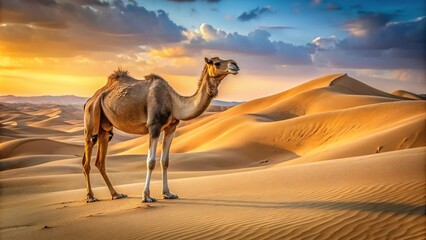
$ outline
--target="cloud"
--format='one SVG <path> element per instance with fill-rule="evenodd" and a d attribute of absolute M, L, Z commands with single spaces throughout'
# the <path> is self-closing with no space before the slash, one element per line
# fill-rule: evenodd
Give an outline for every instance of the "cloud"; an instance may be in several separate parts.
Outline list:
<path fill-rule="evenodd" d="M 391 75 L 390 78 L 395 79 L 406 82 L 408 81 L 412 81 L 420 83 L 426 84 L 426 78 L 425 80 L 426 75 L 424 71 L 420 70 L 420 71 L 405 69 L 397 69 L 391 71 Z"/>
<path fill-rule="evenodd" d="M 294 27 L 288 26 L 280 26 L 276 25 L 274 26 L 257 26 L 256 29 L 267 30 L 279 30 L 294 29 Z"/>
<path fill-rule="evenodd" d="M 365 34 L 353 34 L 339 43 L 339 48 L 350 49 L 379 49 L 383 50 L 398 49 L 414 49 L 418 51 L 425 50 L 426 38 L 425 34 L 426 18 L 419 18 L 412 21 L 400 22 L 390 22 L 391 18 L 387 16 L 378 17 L 381 15 L 369 15 L 373 17 L 366 21 L 365 17 L 359 22 L 354 22 L 354 24 L 366 23 L 359 31 L 365 32 Z"/>
<path fill-rule="evenodd" d="M 403 68 L 408 69 L 422 69 L 424 66 L 424 60 L 411 58 L 403 58 L 395 56 L 390 50 L 383 51 L 377 50 L 351 50 L 333 49 L 335 50 L 323 51 L 317 51 L 313 56 L 314 60 L 314 64 L 320 67 L 342 68 L 363 69 L 399 69 Z"/>
<path fill-rule="evenodd" d="M 321 49 L 333 49 L 335 48 L 338 41 L 336 37 L 335 36 L 331 36 L 329 37 L 318 37 L 313 40 L 312 43 L 317 46 Z"/>
<path fill-rule="evenodd" d="M 77 3 L 81 5 L 96 6 L 110 6 L 110 3 L 108 1 L 96 0 L 74 0 L 74 3 Z"/>
<path fill-rule="evenodd" d="M 240 21 L 248 21 L 259 18 L 261 16 L 267 13 L 272 13 L 271 7 L 270 6 L 266 6 L 261 8 L 259 7 L 258 7 L 247 12 L 243 12 L 237 19 Z"/>
<path fill-rule="evenodd" d="M 351 35 L 356 36 L 365 36 L 374 31 L 383 27 L 397 16 L 394 14 L 385 13 L 371 12 L 367 12 L 361 11 L 356 19 L 345 22 L 344 25 L 346 29 Z"/>
<path fill-rule="evenodd" d="M 164 58 L 171 58 L 186 57 L 191 55 L 186 49 L 180 46 L 174 46 L 176 47 L 172 47 L 166 48 L 164 47 L 160 49 L 153 49 L 149 52 L 152 56 L 156 56 Z"/>
<path fill-rule="evenodd" d="M 187 35 L 190 40 L 185 46 L 186 48 L 196 50 L 208 50 L 223 51 L 243 54 L 256 55 L 256 60 L 262 57 L 268 60 L 271 64 L 280 65 L 302 65 L 311 64 L 310 54 L 313 54 L 316 47 L 314 44 L 300 45 L 295 45 L 279 41 L 273 41 L 270 39 L 271 35 L 269 32 L 260 29 L 256 29 L 250 32 L 246 35 L 242 35 L 236 32 L 232 33 L 227 33 L 223 30 L 217 29 L 207 24 L 202 24 L 199 30 L 192 32 Z"/>
<path fill-rule="evenodd" d="M 315 45 L 311 44 L 301 45 L 295 45 L 288 43 L 283 42 L 279 41 L 274 43 L 276 48 L 276 52 L 273 57 L 276 59 L 276 63 L 282 65 L 312 65 L 311 55 L 315 53 Z"/>
<path fill-rule="evenodd" d="M 57 4 L 58 3 L 54 0 L 34 0 L 32 1 L 28 1 L 29 4 L 39 5 L 48 6 L 52 6 Z"/>
<path fill-rule="evenodd" d="M 75 1 L 68 0 L 64 1 L 7 1 L 1 6 L 0 13 L 1 17 L 0 22 L 0 44 L 15 54 L 42 56 L 52 56 L 77 55 L 83 51 L 106 51 L 131 50 L 141 45 L 171 43 L 179 42 L 185 39 L 183 33 L 185 29 L 174 23 L 163 10 L 150 11 L 139 5 L 134 1 L 125 1 L 117 0 L 112 3 L 98 0 L 85 1 L 81 0 Z"/>
<path fill-rule="evenodd" d="M 318 38 L 314 39 L 313 43 L 325 51 L 317 51 L 314 57 L 314 62 L 319 65 L 335 67 L 377 69 L 424 69 L 425 64 L 426 44 L 426 18 L 422 17 L 411 21 L 399 22 L 392 21 L 392 16 L 388 14 L 372 13 L 364 13 L 356 19 L 351 21 L 351 27 L 356 27 L 357 29 L 348 29 L 351 33 L 348 37 L 340 40 L 333 38 Z"/>
<path fill-rule="evenodd" d="M 201 36 L 203 39 L 208 41 L 222 39 L 226 38 L 226 34 L 227 35 L 225 31 L 219 29 L 215 29 L 210 25 L 203 23 L 200 27 L 200 32 Z"/>
<path fill-rule="evenodd" d="M 269 39 L 271 33 L 261 30 L 255 30 L 251 32 L 246 35 L 241 35 L 237 32 L 231 33 L 227 33 L 219 29 L 216 29 L 211 26 L 207 24 L 203 24 L 200 28 L 198 37 L 192 39 L 188 47 L 203 49 L 210 49 L 235 52 L 255 54 L 267 54 L 272 53 L 276 50 L 273 45 Z"/>

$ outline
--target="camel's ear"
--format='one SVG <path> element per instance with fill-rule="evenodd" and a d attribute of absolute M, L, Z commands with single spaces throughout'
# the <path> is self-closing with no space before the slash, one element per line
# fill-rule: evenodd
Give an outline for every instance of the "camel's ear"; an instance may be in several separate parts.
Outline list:
<path fill-rule="evenodd" d="M 212 61 L 209 59 L 205 57 L 205 62 L 208 64 L 212 64 Z"/>

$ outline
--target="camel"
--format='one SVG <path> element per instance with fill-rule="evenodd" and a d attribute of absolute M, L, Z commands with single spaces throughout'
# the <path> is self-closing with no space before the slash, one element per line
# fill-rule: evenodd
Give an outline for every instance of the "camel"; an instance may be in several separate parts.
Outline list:
<path fill-rule="evenodd" d="M 85 143 L 82 164 L 86 182 L 87 192 L 87 203 L 99 201 L 94 196 L 91 186 L 89 174 L 91 169 L 90 165 L 92 150 L 95 144 L 98 143 L 97 154 L 95 164 L 109 189 L 113 200 L 127 197 L 127 195 L 117 193 L 106 174 L 105 161 L 109 142 L 113 136 L 113 127 L 131 134 L 149 134 L 149 147 L 147 157 L 147 172 L 142 202 L 156 202 L 155 198 L 151 197 L 150 190 L 151 176 L 156 164 L 156 157 L 157 143 L 161 132 L 164 131 L 161 158 L 163 186 L 162 193 L 164 199 L 177 199 L 177 195 L 170 192 L 168 184 L 167 171 L 169 164 L 169 152 L 176 127 L 181 120 L 189 120 L 197 117 L 204 112 L 212 100 L 218 93 L 218 86 L 225 77 L 230 74 L 238 74 L 239 68 L 235 60 L 225 60 L 216 57 L 209 59 L 205 57 L 205 64 L 198 85 L 197 91 L 191 96 L 181 96 L 160 76 L 153 74 L 146 76 L 144 80 L 137 80 L 130 76 L 127 71 L 119 69 L 109 76 L 107 84 L 98 90 L 86 103 L 84 107 L 84 139 Z"/>

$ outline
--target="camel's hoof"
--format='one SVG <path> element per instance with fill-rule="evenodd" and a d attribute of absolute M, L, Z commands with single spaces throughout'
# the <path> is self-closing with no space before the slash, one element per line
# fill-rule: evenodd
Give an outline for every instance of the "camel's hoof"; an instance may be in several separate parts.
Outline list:
<path fill-rule="evenodd" d="M 116 195 L 112 197 L 112 200 L 125 198 L 129 197 L 125 194 L 116 194 Z"/>
<path fill-rule="evenodd" d="M 163 198 L 166 199 L 178 199 L 178 195 L 170 193 L 166 194 L 163 194 Z"/>
<path fill-rule="evenodd" d="M 144 197 L 142 200 L 142 202 L 148 202 L 146 203 L 155 202 L 158 201 L 154 198 L 148 197 Z"/>
<path fill-rule="evenodd" d="M 93 197 L 87 197 L 86 203 L 91 203 L 99 201 L 97 198 Z"/>

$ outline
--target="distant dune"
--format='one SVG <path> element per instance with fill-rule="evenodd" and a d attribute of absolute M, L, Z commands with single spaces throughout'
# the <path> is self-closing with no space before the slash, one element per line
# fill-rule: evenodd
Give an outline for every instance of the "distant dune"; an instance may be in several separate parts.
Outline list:
<path fill-rule="evenodd" d="M 71 105 L 83 105 L 87 101 L 88 97 L 81 97 L 72 95 L 52 96 L 25 96 L 4 95 L 0 97 L 0 103 L 20 103 L 43 104 L 50 104 Z M 230 107 L 240 104 L 242 102 L 237 102 L 233 101 L 231 102 L 219 100 L 213 100 L 211 105 L 217 106 L 221 106 Z"/>
<path fill-rule="evenodd" d="M 408 98 L 413 99 L 422 100 L 426 100 L 426 94 L 417 94 L 413 93 L 403 90 L 398 90 L 391 93 L 394 95 Z"/>
<path fill-rule="evenodd" d="M 148 138 L 116 131 L 108 151 L 107 170 L 113 183 L 119 191 L 128 194 L 130 198 L 112 201 L 102 178 L 93 163 L 91 177 L 95 193 L 102 201 L 91 204 L 85 204 L 85 183 L 81 168 L 83 115 L 82 108 L 85 99 L 71 96 L 57 102 L 39 102 L 53 97 L 32 98 L 33 105 L 22 100 L 12 101 L 15 97 L 0 97 L 0 239 L 108 239 L 112 238 L 129 239 L 425 239 L 426 186 L 424 169 L 426 158 L 426 103 L 421 96 L 400 90 L 390 94 L 371 87 L 344 74 L 333 74 L 314 79 L 292 89 L 270 96 L 242 103 L 216 101 L 200 118 L 180 123 L 171 149 L 170 176 L 171 190 L 179 195 L 180 199 L 171 201 L 164 200 L 151 204 L 140 203 L 145 171 Z M 158 162 L 151 190 L 154 197 L 161 197 L 161 171 Z M 69 105 L 80 100 L 76 106 Z"/>
<path fill-rule="evenodd" d="M 7 96 L 0 96 L 0 102 L 9 103 L 22 103 L 43 104 L 77 104 L 81 105 L 85 103 L 87 99 L 87 98 L 75 96 L 74 95 L 56 96 L 31 96 L 27 97 L 10 95 L 5 95 Z"/>

